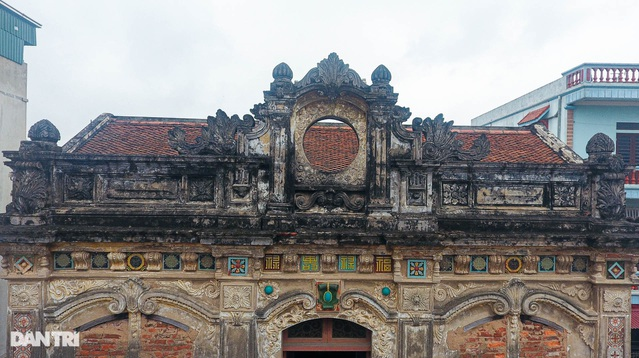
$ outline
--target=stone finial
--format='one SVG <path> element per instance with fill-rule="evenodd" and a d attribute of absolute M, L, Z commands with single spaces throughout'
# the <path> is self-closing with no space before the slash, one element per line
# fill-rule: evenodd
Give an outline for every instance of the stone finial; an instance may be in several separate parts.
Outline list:
<path fill-rule="evenodd" d="M 373 72 L 371 76 L 371 81 L 372 79 L 373 84 L 388 84 L 392 78 L 391 72 L 389 71 L 387 67 L 382 64 L 380 64 Z"/>
<path fill-rule="evenodd" d="M 30 128 L 28 132 L 28 136 L 32 141 L 36 141 L 56 143 L 61 139 L 60 134 L 58 130 L 50 121 L 46 119 L 42 119 L 36 123 Z"/>
<path fill-rule="evenodd" d="M 615 143 L 610 137 L 603 133 L 597 133 L 589 140 L 586 147 L 586 151 L 589 156 L 610 156 L 615 149 Z"/>
<path fill-rule="evenodd" d="M 293 77 L 293 73 L 290 67 L 285 63 L 283 62 L 279 64 L 273 69 L 272 75 L 275 81 L 280 80 L 291 81 Z"/>

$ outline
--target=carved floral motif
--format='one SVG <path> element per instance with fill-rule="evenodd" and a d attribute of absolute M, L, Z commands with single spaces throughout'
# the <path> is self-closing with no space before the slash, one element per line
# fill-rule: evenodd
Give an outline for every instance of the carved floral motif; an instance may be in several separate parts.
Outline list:
<path fill-rule="evenodd" d="M 328 190 L 324 191 L 317 191 L 313 193 L 295 193 L 295 203 L 298 209 L 303 210 L 308 210 L 316 205 L 321 206 L 329 210 L 342 207 L 352 211 L 360 211 L 364 206 L 365 200 L 363 195 L 355 193 L 348 193 L 341 191 Z"/>
<path fill-rule="evenodd" d="M 396 328 L 384 321 L 384 320 L 361 303 L 354 303 L 352 307 L 341 312 L 337 317 L 348 320 L 363 326 L 369 329 L 373 332 L 372 337 L 372 345 L 373 357 L 385 358 L 395 357 L 396 335 Z"/>
<path fill-rule="evenodd" d="M 14 172 L 12 176 L 13 184 L 13 192 L 12 190 L 13 201 L 7 208 L 7 213 L 15 213 L 23 215 L 29 215 L 38 213 L 45 205 L 48 195 L 48 181 L 43 171 L 35 169 L 21 169 Z"/>
<path fill-rule="evenodd" d="M 405 287 L 402 291 L 402 305 L 403 309 L 413 311 L 428 311 L 430 308 L 430 301 L 429 292 L 428 288 L 420 287 Z"/>
<path fill-rule="evenodd" d="M 625 197 L 624 184 L 622 180 L 608 181 L 610 180 L 602 180 L 598 191 L 597 192 L 597 202 L 596 207 L 599 211 L 601 218 L 604 219 L 619 220 L 625 218 Z"/>
<path fill-rule="evenodd" d="M 160 282 L 160 285 L 167 287 L 174 286 L 194 297 L 215 299 L 220 296 L 219 282 L 211 280 L 213 281 L 206 282 L 200 285 L 195 285 L 190 281 L 178 280 L 176 281 Z"/>
<path fill-rule="evenodd" d="M 48 293 L 49 297 L 54 303 L 58 303 L 87 291 L 99 288 L 103 288 L 108 286 L 114 282 L 95 280 L 55 280 L 48 283 Z"/>
<path fill-rule="evenodd" d="M 541 282 L 539 285 L 550 289 L 556 291 L 560 292 L 567 295 L 571 297 L 577 297 L 580 301 L 585 301 L 589 300 L 592 292 L 592 286 L 588 284 L 577 284 L 573 285 L 562 283 L 550 283 L 546 284 Z"/>
<path fill-rule="evenodd" d="M 246 286 L 234 285 L 228 285 L 223 287 L 223 309 L 251 309 L 252 305 L 252 287 L 247 285 Z"/>
<path fill-rule="evenodd" d="M 14 307 L 20 307 L 37 306 L 40 300 L 40 292 L 39 285 L 33 284 L 14 284 L 10 286 L 9 306 Z"/>
<path fill-rule="evenodd" d="M 66 176 L 66 193 L 65 198 L 68 200 L 74 200 L 81 201 L 92 200 L 93 198 L 94 180 L 93 176 Z"/>
<path fill-rule="evenodd" d="M 609 290 L 604 291 L 604 311 L 609 312 L 630 312 L 630 291 Z"/>
<path fill-rule="evenodd" d="M 445 205 L 468 205 L 468 185 L 459 183 L 442 183 L 442 203 Z"/>
<path fill-rule="evenodd" d="M 265 326 L 258 331 L 262 338 L 262 342 L 261 346 L 264 358 L 275 358 L 281 347 L 281 341 L 280 337 L 282 331 L 289 327 L 302 322 L 319 317 L 317 313 L 312 309 L 315 305 L 314 301 L 307 298 L 289 307 L 275 317 L 271 318 Z"/>

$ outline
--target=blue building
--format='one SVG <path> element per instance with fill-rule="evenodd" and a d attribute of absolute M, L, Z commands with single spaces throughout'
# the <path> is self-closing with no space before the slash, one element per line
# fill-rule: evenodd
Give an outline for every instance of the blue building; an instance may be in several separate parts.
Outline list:
<path fill-rule="evenodd" d="M 471 120 L 473 126 L 528 126 L 537 123 L 542 124 L 560 139 L 569 145 L 582 157 L 586 157 L 586 146 L 588 139 L 597 133 L 601 132 L 616 140 L 616 153 L 622 156 L 627 163 L 639 169 L 639 64 L 585 63 L 562 73 L 562 77 L 533 91 L 494 109 Z M 626 215 L 636 220 L 639 216 L 639 170 L 633 170 L 626 178 Z M 632 331 L 633 353 L 639 349 L 639 286 L 635 286 L 632 295 L 633 312 L 632 317 Z"/>

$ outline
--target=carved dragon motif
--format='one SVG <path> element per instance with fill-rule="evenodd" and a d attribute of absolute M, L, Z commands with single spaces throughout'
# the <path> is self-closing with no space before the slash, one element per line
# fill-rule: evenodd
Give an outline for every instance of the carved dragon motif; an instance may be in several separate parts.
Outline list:
<path fill-rule="evenodd" d="M 460 140 L 456 139 L 457 134 L 451 130 L 454 121 L 445 122 L 442 114 L 438 114 L 433 120 L 429 117 L 423 120 L 419 118 L 415 118 L 412 123 L 413 131 L 417 132 L 420 131 L 425 135 L 425 141 L 422 145 L 422 159 L 429 161 L 442 162 L 450 160 L 473 161 L 478 161 L 486 157 L 490 151 L 490 144 L 485 134 L 483 134 L 473 142 L 472 147 L 468 150 L 462 149 L 464 143 Z"/>
<path fill-rule="evenodd" d="M 242 121 L 237 114 L 230 117 L 223 111 L 219 109 L 214 116 L 209 116 L 207 120 L 207 126 L 202 129 L 202 135 L 196 139 L 194 144 L 188 143 L 186 139 L 186 133 L 181 127 L 176 127 L 168 132 L 170 147 L 176 150 L 181 154 L 202 154 L 225 155 L 233 155 L 237 154 L 237 142 L 236 135 L 238 131 L 245 131 L 255 126 L 255 119 L 250 115 L 244 115 Z"/>

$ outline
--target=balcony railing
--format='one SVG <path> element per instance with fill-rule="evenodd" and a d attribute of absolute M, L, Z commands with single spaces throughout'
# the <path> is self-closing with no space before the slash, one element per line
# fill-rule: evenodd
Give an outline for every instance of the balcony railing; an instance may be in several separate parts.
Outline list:
<path fill-rule="evenodd" d="M 563 74 L 566 79 L 566 88 L 570 88 L 578 85 L 582 83 L 604 83 L 639 84 L 639 64 L 584 64 Z"/>

